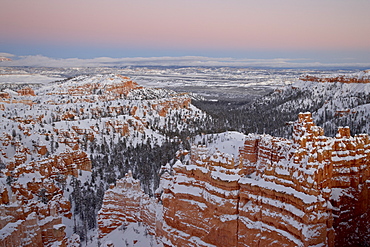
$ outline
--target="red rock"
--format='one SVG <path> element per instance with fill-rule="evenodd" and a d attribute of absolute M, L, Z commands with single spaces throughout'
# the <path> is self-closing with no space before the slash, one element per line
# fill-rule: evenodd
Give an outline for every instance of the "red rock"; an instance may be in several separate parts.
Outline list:
<path fill-rule="evenodd" d="M 64 231 L 65 227 L 62 223 L 61 215 L 70 216 L 70 203 L 62 197 L 60 190 L 56 190 L 55 186 L 50 186 L 51 184 L 39 184 L 41 188 L 45 188 L 45 195 L 50 194 L 50 195 L 54 194 L 46 204 L 36 202 L 30 199 L 37 196 L 28 197 L 36 191 L 26 189 L 20 184 L 13 182 L 12 185 L 12 192 L 8 205 L 0 204 L 0 209 L 3 215 L 7 215 L 1 222 L 0 226 L 2 230 L 0 241 L 0 246 L 47 246 L 57 242 L 62 246 L 65 246 L 66 240 Z"/>
<path fill-rule="evenodd" d="M 17 91 L 18 95 L 23 96 L 35 96 L 35 94 L 33 90 L 34 89 L 32 89 L 29 87 L 24 87 L 26 88 L 22 88 L 22 89 Z"/>
<path fill-rule="evenodd" d="M 338 76 L 336 77 L 330 77 L 326 78 L 324 77 L 308 76 L 307 74 L 307 76 L 300 78 L 300 80 L 305 81 L 327 82 L 332 82 L 351 83 L 370 83 L 370 79 L 368 78 L 359 78 L 355 76 L 351 77 Z M 369 73 L 366 71 L 365 71 L 365 72 Z"/>
<path fill-rule="evenodd" d="M 187 97 L 175 97 L 171 100 L 167 100 L 169 99 L 163 100 L 163 101 L 152 105 L 153 110 L 156 110 L 160 116 L 164 117 L 166 116 L 169 109 L 175 109 L 188 108 L 191 102 L 191 99 Z"/>
<path fill-rule="evenodd" d="M 143 222 L 148 228 L 150 233 L 155 234 L 155 202 L 146 195 L 140 187 L 140 182 L 132 178 L 131 171 L 125 177 L 117 181 L 115 185 L 105 192 L 103 203 L 102 207 L 98 214 L 99 238 L 103 237 L 121 225 L 126 222 Z"/>
<path fill-rule="evenodd" d="M 7 188 L 4 188 L 2 192 L 0 192 L 0 204 L 8 204 L 9 202 L 9 197 L 8 193 Z"/>
<path fill-rule="evenodd" d="M 11 98 L 9 94 L 10 93 L 4 92 L 0 92 L 0 98 L 6 99 L 10 99 Z"/>
<path fill-rule="evenodd" d="M 12 61 L 12 59 L 5 57 L 0 57 L 0 61 Z"/>
<path fill-rule="evenodd" d="M 163 207 L 163 222 L 157 223 L 157 237 L 163 241 L 166 246 L 184 246 L 212 244 L 216 246 L 297 246 L 323 245 L 327 246 L 360 245 L 362 240 L 369 235 L 369 186 L 370 142 L 368 134 L 351 137 L 349 128 L 339 128 L 337 138 L 324 137 L 322 129 L 313 124 L 311 114 L 302 113 L 294 127 L 293 141 L 267 136 L 249 135 L 240 151 L 238 160 L 229 160 L 222 154 L 217 154 L 224 162 L 214 163 L 205 146 L 192 147 L 189 164 L 176 163 L 173 176 L 166 175 L 161 178 L 162 183 L 167 184 L 163 189 L 162 199 Z M 239 179 L 231 181 L 223 181 L 211 172 L 221 170 L 216 167 L 224 167 L 226 174 L 240 175 Z"/>
<path fill-rule="evenodd" d="M 48 151 L 45 145 L 41 145 L 43 146 L 35 146 L 37 149 L 38 154 L 43 155 L 45 155 Z"/>

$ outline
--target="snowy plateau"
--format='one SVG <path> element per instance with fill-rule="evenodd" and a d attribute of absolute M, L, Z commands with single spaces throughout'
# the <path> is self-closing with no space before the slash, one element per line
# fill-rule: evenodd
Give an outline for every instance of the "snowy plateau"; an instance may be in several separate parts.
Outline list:
<path fill-rule="evenodd" d="M 368 246 L 370 242 L 370 137 L 370 71 L 327 71 L 226 68 L 127 67 L 123 68 L 14 68 L 0 67 L 0 246 Z"/>

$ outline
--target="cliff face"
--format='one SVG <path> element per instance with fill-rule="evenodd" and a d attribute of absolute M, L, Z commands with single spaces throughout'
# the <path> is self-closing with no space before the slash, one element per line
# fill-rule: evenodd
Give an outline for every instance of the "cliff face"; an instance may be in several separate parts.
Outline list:
<path fill-rule="evenodd" d="M 132 177 L 131 170 L 125 177 L 117 181 L 115 186 L 113 186 L 108 190 L 105 193 L 102 207 L 98 214 L 99 238 L 102 238 L 123 224 L 127 224 L 130 222 L 143 222 L 147 227 L 150 234 L 155 234 L 156 201 L 145 194 L 140 187 L 140 182 Z"/>
<path fill-rule="evenodd" d="M 321 128 L 314 125 L 310 113 L 300 114 L 294 128 L 293 141 L 269 136 L 251 135 L 245 136 L 244 145 L 234 141 L 234 155 L 229 149 L 221 152 L 213 147 L 198 146 L 192 148 L 190 158 L 184 163 L 179 162 L 173 167 L 174 175 L 161 178 L 167 181 L 162 194 L 163 210 L 163 224 L 159 234 L 165 244 L 171 246 L 205 246 L 209 244 L 217 246 L 335 246 L 342 246 L 365 243 L 368 237 L 367 227 L 369 206 L 368 204 L 370 148 L 369 136 L 363 135 L 351 137 L 348 128 L 340 128 L 335 138 L 325 137 Z M 226 146 L 231 139 L 238 139 L 235 133 L 228 133 L 217 146 Z M 235 149 L 240 149 L 236 156 Z"/>
<path fill-rule="evenodd" d="M 0 246 L 46 246 L 54 244 L 58 246 L 66 246 L 65 226 L 62 222 L 62 216 L 70 217 L 70 204 L 62 195 L 62 191 L 54 186 L 49 180 L 28 182 L 26 188 L 20 183 L 13 183 L 11 192 L 4 188 L 1 194 L 1 200 L 0 209 L 1 213 L 0 236 Z M 36 199 L 40 197 L 40 202 Z"/>
<path fill-rule="evenodd" d="M 91 167 L 90 161 L 84 152 L 79 151 L 71 152 L 67 152 L 37 161 L 28 161 L 27 156 L 30 152 L 25 149 L 18 148 L 14 161 L 8 164 L 4 173 L 7 178 L 7 184 L 2 184 L 0 196 L 0 210 L 1 214 L 0 233 L 0 246 L 46 246 L 51 245 L 66 246 L 67 240 L 65 232 L 66 227 L 62 222 L 62 217 L 71 218 L 71 206 L 69 201 L 63 196 L 64 192 L 56 183 L 61 184 L 66 183 L 67 175 L 72 175 L 78 177 L 78 169 L 90 171 Z"/>
<path fill-rule="evenodd" d="M 229 153 L 225 153 L 216 146 L 208 148 L 204 146 L 192 148 L 188 165 L 177 161 L 173 168 L 174 176 L 167 175 L 162 177 L 163 183 L 163 193 L 162 197 L 163 209 L 163 222 L 159 228 L 158 236 L 165 244 L 179 246 L 202 246 L 208 244 L 223 246 L 237 246 L 237 235 L 238 224 L 237 219 L 240 187 L 238 182 L 240 170 L 234 158 L 235 154 Z M 222 135 L 218 138 L 224 139 L 224 144 L 239 146 L 243 144 L 244 135 L 238 133 L 234 133 L 229 135 Z"/>
<path fill-rule="evenodd" d="M 260 137 L 251 138 L 259 140 L 254 153 L 258 158 L 253 160 L 245 158 L 244 162 L 249 165 L 264 165 L 254 172 L 241 178 L 239 182 L 241 186 L 240 197 L 240 235 L 246 237 L 239 240 L 241 245 L 263 246 L 272 245 L 277 241 L 288 246 L 303 246 L 320 245 L 333 246 L 334 240 L 333 218 L 330 203 L 330 176 L 332 168 L 328 149 L 330 145 L 327 138 L 322 136 L 322 129 L 313 125 L 310 114 L 301 114 L 294 128 L 293 142 Z"/>
<path fill-rule="evenodd" d="M 194 122 L 203 120 L 207 115 L 191 105 L 190 98 L 186 95 L 163 89 L 143 88 L 128 78 L 118 75 L 99 75 L 95 76 L 81 76 L 47 84 L 34 88 L 26 87 L 17 91 L 6 89 L 0 93 L 0 109 L 2 117 L 0 119 L 0 246 L 17 246 L 78 245 L 79 240 L 88 243 L 87 233 L 97 228 L 96 213 L 100 207 L 102 198 L 107 185 L 114 182 L 130 169 L 137 173 L 144 167 L 155 170 L 158 164 L 149 165 L 140 159 L 140 169 L 131 163 L 131 152 L 144 146 L 157 147 L 169 139 L 164 133 L 171 127 L 174 132 L 186 129 Z M 155 214 L 152 207 L 155 203 L 141 190 L 137 180 L 128 177 L 118 181 L 116 189 L 108 190 L 99 221 L 100 236 L 104 236 L 124 221 L 145 221 L 150 228 L 149 233 L 155 234 Z M 124 202 L 118 196 L 128 190 L 136 190 L 132 195 L 126 195 Z M 158 179 L 157 173 L 150 177 L 150 170 L 145 178 L 147 183 L 155 183 L 149 179 Z M 120 206 L 119 210 L 110 212 L 110 203 Z M 121 158 L 116 158 L 118 147 L 120 152 Z M 116 148 L 115 154 L 111 153 Z"/>
<path fill-rule="evenodd" d="M 29 87 L 24 87 L 26 88 L 23 88 L 17 91 L 18 95 L 23 96 L 35 96 L 35 94 L 34 90 Z"/>
<path fill-rule="evenodd" d="M 245 135 L 235 132 L 230 132 L 213 135 L 206 135 L 195 141 L 204 145 L 194 145 L 190 152 L 184 151 L 182 161 L 178 161 L 170 170 L 169 166 L 161 178 L 161 184 L 156 194 L 162 205 L 151 200 L 150 204 L 158 206 L 156 212 L 150 210 L 150 219 L 157 218 L 155 228 L 152 219 L 148 224 L 159 242 L 165 246 L 344 246 L 363 245 L 368 241 L 369 207 L 369 186 L 370 140 L 368 135 L 350 136 L 349 128 L 339 128 L 336 138 L 325 137 L 321 128 L 314 125 L 310 113 L 301 113 L 294 127 L 292 140 L 272 137 L 268 135 Z M 106 194 L 100 218 L 103 223 L 99 224 L 102 233 L 112 225 L 113 229 L 125 221 L 149 222 L 138 216 L 143 209 L 140 189 L 136 183 L 129 182 L 133 179 L 129 176 L 117 184 L 116 188 Z M 104 219 L 120 219 L 116 222 L 104 226 Z M 124 192 L 114 193 L 122 188 L 127 188 Z M 121 206 L 120 201 L 126 205 Z"/>
<path fill-rule="evenodd" d="M 332 82 L 351 83 L 370 83 L 369 72 L 370 71 L 363 71 L 363 72 L 356 76 L 352 76 L 348 77 L 342 75 L 342 76 L 325 77 L 307 76 L 301 78 L 301 80 L 306 81 L 328 82 Z"/>

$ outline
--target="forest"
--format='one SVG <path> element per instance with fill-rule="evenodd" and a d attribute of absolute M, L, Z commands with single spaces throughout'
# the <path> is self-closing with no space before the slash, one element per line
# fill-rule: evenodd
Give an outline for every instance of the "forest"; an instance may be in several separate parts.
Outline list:
<path fill-rule="evenodd" d="M 207 117 L 200 119 L 187 119 L 188 128 L 180 130 L 179 126 L 182 120 L 181 115 L 177 114 L 169 114 L 165 128 L 155 124 L 151 126 L 168 138 L 160 145 L 150 138 L 136 146 L 132 146 L 123 138 L 117 143 L 104 142 L 99 146 L 95 143 L 89 143 L 93 168 L 91 184 L 80 185 L 76 184 L 71 200 L 75 206 L 75 217 L 79 217 L 81 226 L 75 228 L 83 240 L 88 229 L 96 228 L 96 215 L 101 206 L 104 192 L 110 184 L 114 184 L 116 180 L 122 178 L 129 170 L 133 171 L 133 176 L 140 180 L 143 190 L 152 196 L 159 183 L 159 169 L 167 164 L 173 165 L 177 151 L 183 149 L 189 149 L 194 136 L 204 133 L 218 133 L 226 131 L 238 131 L 246 134 L 250 133 L 267 134 L 289 138 L 291 134 L 292 124 L 296 119 L 299 112 L 312 112 L 317 125 L 323 126 L 327 136 L 334 136 L 338 126 L 350 126 L 353 134 L 367 132 L 369 128 L 365 112 L 357 111 L 352 114 L 341 115 L 337 113 L 338 109 L 338 102 L 347 103 L 346 108 L 353 108 L 370 103 L 370 95 L 363 92 L 356 92 L 346 95 L 342 95 L 341 98 L 333 97 L 333 92 L 339 90 L 340 84 L 329 84 L 324 92 L 317 89 L 288 87 L 281 91 L 274 91 L 254 101 L 229 101 L 223 100 L 217 101 L 193 100 L 192 104 L 207 113 Z"/>

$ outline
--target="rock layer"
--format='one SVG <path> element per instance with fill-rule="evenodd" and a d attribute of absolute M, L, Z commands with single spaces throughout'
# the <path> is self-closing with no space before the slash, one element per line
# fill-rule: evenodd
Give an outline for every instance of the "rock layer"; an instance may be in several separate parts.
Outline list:
<path fill-rule="evenodd" d="M 148 227 L 149 233 L 155 235 L 155 220 L 156 214 L 155 207 L 156 205 L 154 199 L 145 194 L 141 188 L 139 180 L 133 179 L 131 171 L 125 177 L 117 181 L 115 186 L 113 186 L 105 193 L 102 207 L 98 214 L 99 238 L 102 238 L 118 227 L 125 223 L 134 222 L 143 222 Z"/>
<path fill-rule="evenodd" d="M 162 196 L 163 208 L 163 225 L 158 234 L 166 246 L 176 246 L 246 246 L 341 246 L 357 244 L 363 244 L 369 234 L 367 228 L 369 207 L 368 203 L 370 148 L 370 140 L 368 135 L 350 136 L 349 128 L 340 128 L 335 138 L 325 137 L 321 128 L 314 125 L 310 113 L 299 114 L 299 118 L 294 127 L 293 141 L 264 135 L 249 135 L 245 137 L 244 145 L 239 148 L 238 156 L 230 157 L 230 153 L 223 153 L 210 147 L 200 146 L 192 147 L 190 158 L 186 163 L 179 162 L 173 167 L 174 176 L 164 176 L 161 180 L 167 180 Z M 233 138 L 230 134 L 223 138 Z"/>
<path fill-rule="evenodd" d="M 193 146 L 190 152 L 183 151 L 184 157 L 162 175 L 160 187 L 156 194 L 161 201 L 156 212 L 148 211 L 150 216 L 149 224 L 154 231 L 158 242 L 166 246 L 360 246 L 368 243 L 369 205 L 369 188 L 370 140 L 368 135 L 363 134 L 351 137 L 349 128 L 339 128 L 337 136 L 333 138 L 323 136 L 323 130 L 312 122 L 311 113 L 301 113 L 294 127 L 292 140 L 263 135 L 245 135 L 235 132 L 204 136 L 198 142 L 207 144 Z M 119 221 L 108 226 L 99 224 L 102 233 L 111 226 L 115 227 L 125 221 L 147 221 L 137 215 L 144 209 L 142 199 L 131 198 L 132 191 L 139 191 L 138 184 L 126 181 L 123 187 L 132 188 L 114 196 L 114 190 L 107 193 L 101 214 L 101 219 L 107 219 L 114 215 L 121 215 Z M 119 207 L 113 206 L 123 200 L 126 206 Z M 153 213 L 157 219 L 153 229 Z M 122 180 L 116 187 L 122 188 Z M 157 204 L 153 200 L 149 204 Z M 140 193 L 135 194 L 141 198 Z"/>
<path fill-rule="evenodd" d="M 81 241 L 90 241 L 86 237 L 87 232 L 96 226 L 96 210 L 100 205 L 100 200 L 106 184 L 112 182 L 125 171 L 126 164 L 118 162 L 108 169 L 98 161 L 104 154 L 104 162 L 112 161 L 113 157 L 109 152 L 116 147 L 130 148 L 143 144 L 154 147 L 168 139 L 163 132 L 184 129 L 208 118 L 206 114 L 192 105 L 189 95 L 168 90 L 155 88 L 143 88 L 125 76 L 107 75 L 79 76 L 34 88 L 26 87 L 16 91 L 6 89 L 0 93 L 0 109 L 1 113 L 0 128 L 0 246 L 23 246 L 64 245 L 68 242 L 78 245 L 78 239 L 72 236 L 72 232 L 80 234 Z M 148 233 L 155 234 L 155 213 L 152 213 L 152 200 L 141 191 L 139 185 L 135 184 L 132 178 L 125 181 L 118 181 L 116 191 L 107 191 L 107 197 L 114 196 L 113 202 L 108 199 L 104 206 L 118 201 L 117 190 L 137 189 L 136 193 L 145 198 L 140 200 L 133 196 L 127 198 L 127 202 L 132 201 L 131 207 L 121 201 L 121 205 L 130 209 L 126 216 L 136 211 L 135 216 L 125 217 L 117 216 L 118 221 L 145 221 L 150 228 Z M 112 227 L 104 225 L 103 235 Z M 94 202 L 89 205 L 87 198 L 95 198 Z M 66 241 L 65 232 L 73 239 Z M 111 174 L 119 168 L 119 174 Z M 133 183 L 131 187 L 127 185 L 129 180 Z M 94 162 L 94 167 L 92 172 L 92 163 L 91 158 Z M 73 220 L 68 219 L 73 213 Z M 116 224 L 112 220 L 107 223 Z M 85 215 L 85 209 L 90 211 Z"/>

